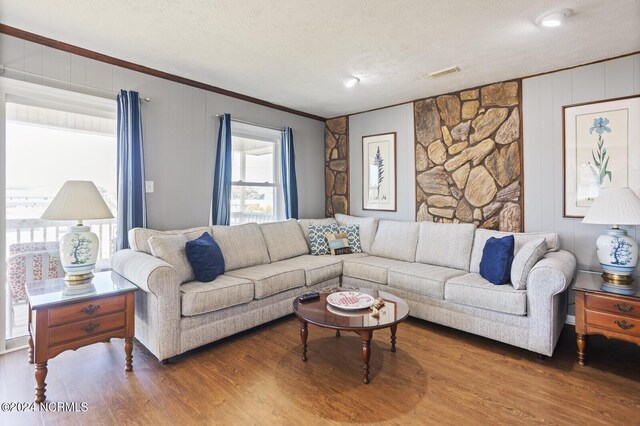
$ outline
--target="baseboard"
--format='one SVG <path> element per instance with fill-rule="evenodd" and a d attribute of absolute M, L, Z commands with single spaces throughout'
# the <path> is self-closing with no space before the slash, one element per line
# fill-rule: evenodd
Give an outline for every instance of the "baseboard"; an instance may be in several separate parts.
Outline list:
<path fill-rule="evenodd" d="M 575 325 L 575 316 L 573 315 L 567 315 L 566 319 L 565 324 L 574 325 Z"/>

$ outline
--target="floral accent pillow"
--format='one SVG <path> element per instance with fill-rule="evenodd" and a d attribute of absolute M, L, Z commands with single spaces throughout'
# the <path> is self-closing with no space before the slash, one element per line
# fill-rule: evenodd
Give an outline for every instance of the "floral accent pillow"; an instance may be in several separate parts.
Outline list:
<path fill-rule="evenodd" d="M 329 245 L 325 234 L 333 234 L 338 233 L 338 226 L 334 224 L 325 224 L 321 225 L 309 225 L 309 237 L 312 255 L 326 255 L 330 253 Z"/>

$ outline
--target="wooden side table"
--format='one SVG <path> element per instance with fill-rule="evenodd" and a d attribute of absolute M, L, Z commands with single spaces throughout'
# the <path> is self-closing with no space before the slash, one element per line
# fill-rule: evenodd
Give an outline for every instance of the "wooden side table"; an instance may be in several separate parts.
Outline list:
<path fill-rule="evenodd" d="M 48 360 L 67 350 L 73 350 L 98 342 L 106 342 L 113 338 L 125 338 L 125 371 L 132 371 L 132 357 L 134 330 L 134 293 L 137 287 L 119 275 L 111 272 L 100 272 L 87 284 L 67 286 L 62 278 L 27 283 L 26 288 L 29 305 L 29 363 L 35 363 L 35 402 L 40 403 L 46 400 L 45 390 Z"/>
<path fill-rule="evenodd" d="M 586 353 L 588 341 L 588 336 L 596 334 L 640 344 L 640 291 L 636 291 L 635 295 L 622 295 L 604 291 L 600 289 L 603 281 L 599 273 L 579 271 L 577 275 L 575 284 L 573 289 L 575 293 L 575 307 L 576 311 L 575 320 L 576 339 L 578 348 L 577 358 L 580 365 L 586 365 Z"/>

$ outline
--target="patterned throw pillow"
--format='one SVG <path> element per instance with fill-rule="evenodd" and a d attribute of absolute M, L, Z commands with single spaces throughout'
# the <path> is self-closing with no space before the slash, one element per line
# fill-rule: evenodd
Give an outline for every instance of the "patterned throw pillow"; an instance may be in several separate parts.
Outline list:
<path fill-rule="evenodd" d="M 312 255 L 324 255 L 329 254 L 330 250 L 329 247 L 328 242 L 325 236 L 327 234 L 333 234 L 338 232 L 338 226 L 334 224 L 325 224 L 321 225 L 309 225 L 309 237 Z"/>
<path fill-rule="evenodd" d="M 346 233 L 340 232 L 335 234 L 326 234 L 326 238 L 328 242 L 331 255 L 336 255 L 349 254 L 353 253 L 349 245 L 349 241 Z"/>
<path fill-rule="evenodd" d="M 338 226 L 338 232 L 347 234 L 348 242 L 349 240 L 349 245 L 353 253 L 361 253 L 362 251 L 360 239 L 359 225 L 351 225 L 347 226 Z"/>

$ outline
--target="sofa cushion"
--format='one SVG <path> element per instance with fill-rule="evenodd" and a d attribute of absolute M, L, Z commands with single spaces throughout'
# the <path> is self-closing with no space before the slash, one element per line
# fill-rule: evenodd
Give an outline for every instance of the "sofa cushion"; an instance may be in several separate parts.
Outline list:
<path fill-rule="evenodd" d="M 346 254 L 338 256 L 339 260 L 341 260 L 343 262 L 347 260 L 356 259 L 366 257 L 370 256 L 368 255 L 370 254 L 362 253 L 352 253 L 350 254 Z"/>
<path fill-rule="evenodd" d="M 250 280 L 254 285 L 254 294 L 255 299 L 260 299 L 294 288 L 305 286 L 305 273 L 303 269 L 297 267 L 281 265 L 267 264 L 254 266 L 235 270 L 225 273 L 227 275 Z"/>
<path fill-rule="evenodd" d="M 388 272 L 390 268 L 409 264 L 407 262 L 376 256 L 368 256 L 364 257 L 347 259 L 343 260 L 343 275 L 346 276 L 371 281 L 380 284 L 387 284 L 388 280 Z"/>
<path fill-rule="evenodd" d="M 428 221 L 420 222 L 418 242 L 416 252 L 416 262 L 447 267 L 462 270 L 469 271 L 469 265 L 475 230 L 475 225 L 471 224 L 445 224 Z"/>
<path fill-rule="evenodd" d="M 256 223 L 242 224 L 244 225 L 230 226 L 215 225 L 211 227 L 211 232 L 213 237 L 221 248 L 225 262 L 225 270 L 228 271 L 257 265 L 266 264 L 270 262 L 269 254 L 262 234 L 259 227 Z"/>
<path fill-rule="evenodd" d="M 304 237 L 302 230 L 295 219 L 280 222 L 266 223 L 259 225 L 270 257 L 271 262 L 274 262 L 309 253 L 309 248 Z"/>
<path fill-rule="evenodd" d="M 415 260 L 419 228 L 419 223 L 415 222 L 406 222 L 398 221 L 380 220 L 378 226 L 371 249 L 372 255 L 410 262 L 414 262 Z"/>
<path fill-rule="evenodd" d="M 309 225 L 338 225 L 336 220 L 333 218 L 325 218 L 323 219 L 299 219 L 298 222 L 302 230 L 307 243 L 311 250 L 311 245 L 309 237 Z"/>
<path fill-rule="evenodd" d="M 152 255 L 164 261 L 173 267 L 176 271 L 180 283 L 194 280 L 195 276 L 186 254 L 186 248 L 187 238 L 182 234 L 168 234 L 166 235 L 157 235 L 150 237 L 148 242 Z"/>
<path fill-rule="evenodd" d="M 416 263 L 410 263 L 404 265 L 393 267 L 388 271 L 388 285 L 394 288 L 435 298 L 444 299 L 444 292 L 445 282 L 452 278 L 465 275 L 466 271 L 439 266 Z"/>
<path fill-rule="evenodd" d="M 250 302 L 254 297 L 254 285 L 250 280 L 224 275 L 219 275 L 216 279 L 210 282 L 206 283 L 195 281 L 185 283 L 180 286 L 182 314 L 184 316 L 192 316 L 212 312 L 233 306 Z"/>
<path fill-rule="evenodd" d="M 479 265 L 481 260 L 485 242 L 491 237 L 499 238 L 508 235 L 514 235 L 515 243 L 514 255 L 516 255 L 522 246 L 529 241 L 539 238 L 545 238 L 548 247 L 548 251 L 555 251 L 559 250 L 560 246 L 559 238 L 557 233 L 512 233 L 497 231 L 482 229 L 476 229 L 472 251 L 469 270 L 473 273 L 479 273 Z"/>
<path fill-rule="evenodd" d="M 129 245 L 132 250 L 142 252 L 148 254 L 152 254 L 148 241 L 150 237 L 155 236 L 167 235 L 184 234 L 189 241 L 197 238 L 202 235 L 203 232 L 210 232 L 210 227 L 197 227 L 181 230 L 177 230 L 161 231 L 144 228 L 134 228 L 128 231 L 128 235 Z"/>
<path fill-rule="evenodd" d="M 370 254 L 372 245 L 378 224 L 378 219 L 371 217 L 359 217 L 341 214 L 335 214 L 335 218 L 339 226 L 359 225 L 359 229 L 362 251 Z"/>
<path fill-rule="evenodd" d="M 526 290 L 515 290 L 510 284 L 499 286 L 494 285 L 489 282 L 476 273 L 470 273 L 465 275 L 448 280 L 445 284 L 445 300 L 455 303 L 471 306 L 514 315 L 526 315 Z"/>
<path fill-rule="evenodd" d="M 211 282 L 218 276 L 224 274 L 225 267 L 222 253 L 219 246 L 208 232 L 204 232 L 201 236 L 195 240 L 187 241 L 186 246 L 186 254 L 195 276 L 198 281 L 205 282 Z"/>
<path fill-rule="evenodd" d="M 539 238 L 530 241 L 523 245 L 516 256 L 514 257 L 510 273 L 511 282 L 514 288 L 521 290 L 526 289 L 527 278 L 529 273 L 533 267 L 545 254 L 547 250 L 547 244 L 545 238 Z"/>
<path fill-rule="evenodd" d="M 274 263 L 271 265 L 289 267 L 304 270 L 305 278 L 305 282 L 308 287 L 330 279 L 338 277 L 342 274 L 342 256 L 315 256 L 307 254 Z"/>

